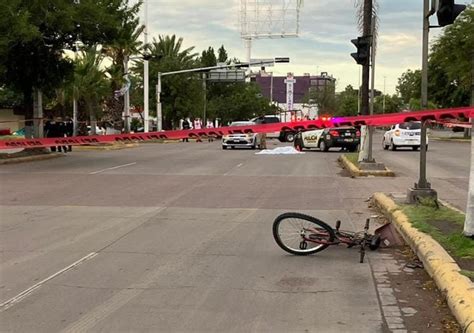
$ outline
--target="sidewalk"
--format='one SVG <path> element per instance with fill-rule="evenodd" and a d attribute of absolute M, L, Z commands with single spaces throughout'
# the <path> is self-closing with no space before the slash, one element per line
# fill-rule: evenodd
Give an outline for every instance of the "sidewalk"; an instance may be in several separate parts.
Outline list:
<path fill-rule="evenodd" d="M 464 332 L 470 333 L 474 333 L 474 283 L 470 278 L 462 274 L 459 266 L 457 263 L 444 248 L 429 235 L 416 229 L 392 198 L 382 193 L 375 193 L 373 197 L 374 204 L 386 215 L 423 263 L 425 269 L 434 280 L 439 288 L 445 296 L 452 312 L 460 324 Z"/>

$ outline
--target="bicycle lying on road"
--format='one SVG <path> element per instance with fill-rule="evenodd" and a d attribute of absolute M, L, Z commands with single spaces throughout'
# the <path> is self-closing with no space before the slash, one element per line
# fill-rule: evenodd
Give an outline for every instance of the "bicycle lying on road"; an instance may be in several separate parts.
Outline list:
<path fill-rule="evenodd" d="M 373 235 L 368 233 L 370 219 L 367 220 L 363 231 L 353 232 L 340 230 L 341 222 L 338 220 L 334 229 L 326 223 L 314 217 L 299 213 L 289 212 L 280 215 L 276 218 L 273 224 L 273 235 L 276 242 L 283 250 L 295 255 L 307 255 L 322 251 L 331 245 L 346 244 L 348 248 L 356 246 L 360 246 L 360 262 L 363 263 L 365 254 L 365 248 L 368 247 L 372 250 L 376 250 L 380 246 L 381 240 L 380 235 Z"/>

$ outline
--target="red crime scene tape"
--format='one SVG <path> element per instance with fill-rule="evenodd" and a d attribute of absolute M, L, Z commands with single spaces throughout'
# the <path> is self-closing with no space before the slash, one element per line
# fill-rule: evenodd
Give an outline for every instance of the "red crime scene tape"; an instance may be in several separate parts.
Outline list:
<path fill-rule="evenodd" d="M 52 138 L 0 140 L 0 149 L 23 148 L 36 148 L 66 145 L 86 145 L 103 143 L 126 142 L 137 142 L 161 139 L 170 140 L 189 138 L 207 137 L 208 136 L 218 137 L 229 134 L 240 133 L 265 133 L 283 131 L 302 131 L 328 127 L 357 126 L 363 125 L 378 126 L 391 125 L 411 121 L 443 121 L 461 118 L 468 119 L 474 116 L 474 107 L 465 107 L 447 109 L 419 111 L 367 116 L 339 117 L 324 120 L 320 119 L 314 120 L 266 124 L 250 126 L 226 127 L 192 130 L 175 130 L 156 132 L 128 134 L 105 135 Z"/>

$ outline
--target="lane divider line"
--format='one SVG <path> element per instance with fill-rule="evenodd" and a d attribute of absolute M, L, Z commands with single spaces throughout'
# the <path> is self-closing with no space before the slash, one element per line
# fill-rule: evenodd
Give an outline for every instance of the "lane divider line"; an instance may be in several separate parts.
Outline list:
<path fill-rule="evenodd" d="M 98 252 L 91 252 L 91 253 L 82 258 L 78 260 L 72 264 L 53 274 L 39 282 L 10 299 L 0 304 L 0 312 L 2 312 L 19 302 L 31 294 L 37 289 L 47 282 L 62 274 L 71 269 L 97 256 Z"/>
<path fill-rule="evenodd" d="M 113 167 L 107 168 L 100 170 L 88 173 L 90 174 L 88 175 L 92 175 L 100 173 L 111 170 L 115 170 L 116 169 L 133 165 L 137 164 L 137 162 L 132 162 L 134 163 L 130 163 Z"/>

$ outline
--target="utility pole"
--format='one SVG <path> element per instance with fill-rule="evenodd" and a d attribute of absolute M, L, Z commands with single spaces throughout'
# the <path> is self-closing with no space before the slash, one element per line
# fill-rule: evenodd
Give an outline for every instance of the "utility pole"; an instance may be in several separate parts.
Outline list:
<path fill-rule="evenodd" d="M 463 233 L 466 236 L 470 237 L 474 237 L 474 117 L 469 120 L 471 120 L 471 151 L 470 174 L 469 183 L 468 196 L 465 221 Z M 471 101 L 470 105 L 474 107 L 474 49 L 471 53 Z"/>
<path fill-rule="evenodd" d="M 362 76 L 361 99 L 361 115 L 369 115 L 369 83 L 370 65 L 367 61 L 362 67 Z M 364 0 L 363 21 L 363 36 L 361 37 L 366 37 L 370 36 L 371 32 L 372 22 L 372 15 L 373 7 L 372 0 Z"/>
<path fill-rule="evenodd" d="M 144 131 L 145 133 L 149 132 L 149 61 L 146 59 L 144 59 L 144 111 L 143 109 L 144 115 Z M 145 47 L 147 47 L 148 39 L 148 0 L 144 0 L 144 22 L 145 20 L 144 29 L 144 41 Z"/>
<path fill-rule="evenodd" d="M 374 97 L 375 65 L 375 25 L 376 17 L 373 15 L 371 25 L 371 59 L 370 61 L 371 65 L 371 81 L 370 104 L 370 115 L 373 115 L 374 109 Z M 372 155 L 373 151 L 372 152 L 373 144 L 373 127 L 368 125 L 368 151 L 367 160 L 363 161 L 371 164 L 375 162 Z"/>
<path fill-rule="evenodd" d="M 157 97 L 157 131 L 162 131 L 162 114 L 161 95 L 161 80 L 162 74 L 160 71 L 158 74 L 158 80 L 156 89 Z"/>
<path fill-rule="evenodd" d="M 431 184 L 426 180 L 426 149 L 427 125 L 425 121 L 422 121 L 421 126 L 420 160 L 420 171 L 418 183 L 415 183 L 413 188 L 408 189 L 407 200 L 410 203 L 416 203 L 420 197 L 428 197 L 436 199 L 438 194 L 431 188 Z M 421 90 L 421 109 L 427 109 L 428 101 L 428 64 L 429 30 L 430 25 L 429 22 L 429 17 L 435 12 L 434 8 L 430 8 L 430 0 L 423 0 L 423 27 L 422 50 L 422 67 Z"/>
<path fill-rule="evenodd" d="M 203 89 L 203 116 L 202 123 L 204 127 L 207 126 L 206 112 L 207 110 L 207 87 L 206 83 L 207 77 L 206 73 L 203 73 L 202 75 L 203 83 L 202 81 Z"/>
<path fill-rule="evenodd" d="M 386 76 L 384 76 L 384 84 L 383 99 L 383 115 L 385 112 L 385 104 L 386 88 Z"/>
<path fill-rule="evenodd" d="M 130 109 L 129 88 L 129 84 L 124 95 L 124 129 L 125 133 L 130 133 Z M 128 66 L 129 56 L 125 54 L 124 61 L 124 73 L 127 83 L 128 81 Z"/>
<path fill-rule="evenodd" d="M 33 91 L 34 111 L 33 109 L 34 115 L 34 123 L 33 137 L 36 138 L 42 138 L 44 133 L 43 132 L 43 126 L 44 128 L 43 121 L 42 92 L 40 89 L 36 88 Z"/>

